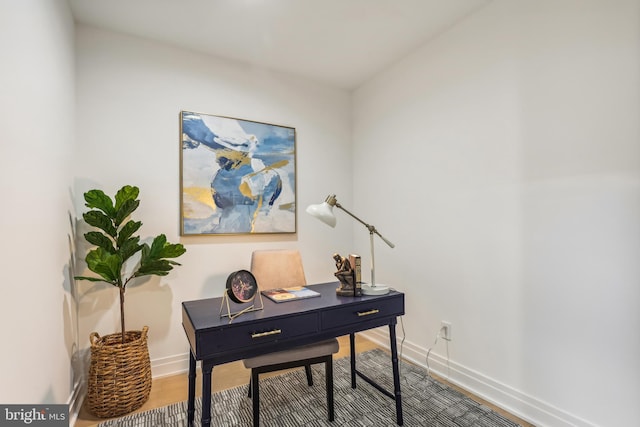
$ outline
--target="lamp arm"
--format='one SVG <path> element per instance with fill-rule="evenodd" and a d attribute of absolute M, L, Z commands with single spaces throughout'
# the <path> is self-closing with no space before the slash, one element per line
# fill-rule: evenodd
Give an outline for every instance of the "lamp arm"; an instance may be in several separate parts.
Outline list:
<path fill-rule="evenodd" d="M 345 212 L 353 218 L 365 226 L 369 231 L 371 235 L 376 234 L 390 247 L 393 248 L 396 246 L 394 244 L 380 234 L 374 226 L 369 224 L 365 222 L 342 206 L 339 202 L 335 202 L 335 206 Z"/>

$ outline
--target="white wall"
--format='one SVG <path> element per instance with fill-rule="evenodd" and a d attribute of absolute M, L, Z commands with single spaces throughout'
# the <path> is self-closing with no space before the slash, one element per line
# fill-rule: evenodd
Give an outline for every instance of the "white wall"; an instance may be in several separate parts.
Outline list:
<path fill-rule="evenodd" d="M 495 1 L 360 88 L 354 95 L 354 210 L 375 213 L 374 225 L 398 246 L 395 250 L 382 249 L 376 260 L 378 278 L 407 292 L 407 354 L 424 363 L 426 350 L 432 345 L 442 319 L 452 322 L 453 340 L 448 346 L 450 365 L 446 366 L 447 346 L 440 340 L 430 364 L 452 379 L 541 425 L 633 425 L 640 416 L 640 337 L 638 333 L 640 296 L 640 7 L 638 0 Z M 355 230 L 357 243 L 365 253 L 368 241 Z"/>
<path fill-rule="evenodd" d="M 0 300 L 0 326 L 2 332 L 3 350 L 0 355 L 0 402 L 7 404 L 65 403 L 69 401 L 73 383 L 78 379 L 71 371 L 71 361 L 77 349 L 76 334 L 75 301 L 69 278 L 70 253 L 69 236 L 72 232 L 69 217 L 72 202 L 69 192 L 72 174 L 74 134 L 74 66 L 73 21 L 65 0 L 31 0 L 17 2 L 2 0 L 0 4 L 0 51 L 2 55 L 0 70 L 0 182 L 2 197 L 0 232 L 2 239 L 2 296 Z"/>
<path fill-rule="evenodd" d="M 219 295 L 229 271 L 247 267 L 253 248 L 298 246 L 302 251 L 309 281 L 331 280 L 333 251 L 369 253 L 366 232 L 344 220 L 332 231 L 303 214 L 303 208 L 335 191 L 343 204 L 373 224 L 398 246 L 393 250 L 376 241 L 378 279 L 407 292 L 405 354 L 422 362 L 442 319 L 454 323 L 448 372 L 442 340 L 435 347 L 431 364 L 447 376 L 543 425 L 631 425 L 638 418 L 640 345 L 639 341 L 640 169 L 639 9 L 637 0 L 537 2 L 496 0 L 355 92 L 352 110 L 350 94 L 292 77 L 89 28 L 79 28 L 76 40 L 77 65 L 74 88 L 73 26 L 65 1 L 0 1 L 0 51 L 5 59 L 0 70 L 1 183 L 3 191 L 4 285 L 0 319 L 5 342 L 16 343 L 16 350 L 0 355 L 3 382 L 0 403 L 65 402 L 76 378 L 69 367 L 78 346 L 87 348 L 89 332 L 109 333 L 118 329 L 116 290 L 79 282 L 80 322 L 79 341 L 74 317 L 75 293 L 69 277 L 69 210 L 74 217 L 83 212 L 81 193 L 95 186 L 113 194 L 124 183 L 141 187 L 143 237 L 165 232 L 171 241 L 181 241 L 189 250 L 174 273 L 129 290 L 127 302 L 128 328 L 151 327 L 150 348 L 156 373 L 182 364 L 188 348 L 180 324 L 180 301 Z M 284 236 L 179 238 L 178 115 L 180 108 L 294 126 L 298 136 L 298 235 Z"/>
<path fill-rule="evenodd" d="M 222 295 L 227 275 L 236 270 L 249 267 L 251 251 L 262 248 L 296 247 L 301 250 L 308 282 L 334 281 L 332 253 L 351 251 L 351 228 L 347 221 L 332 230 L 303 212 L 307 205 L 321 202 L 331 191 L 341 191 L 347 201 L 351 198 L 350 143 L 350 97 L 346 92 L 285 75 L 213 58 L 140 39 L 80 26 L 77 31 L 77 119 L 78 159 L 74 189 L 78 217 L 83 212 L 82 193 L 90 188 L 100 188 L 112 195 L 124 184 L 138 185 L 141 191 L 141 206 L 133 216 L 144 223 L 140 231 L 143 238 L 165 233 L 170 241 L 184 243 L 187 253 L 177 260 L 183 265 L 164 278 L 153 277 L 149 282 L 127 291 L 126 309 L 127 329 L 140 329 L 144 324 L 150 327 L 150 350 L 154 374 L 161 375 L 185 364 L 188 346 L 181 324 L 181 302 Z M 179 113 L 181 109 L 296 127 L 297 134 L 297 195 L 298 233 L 294 235 L 179 237 Z M 95 330 L 102 335 L 119 331 L 116 288 L 78 281 L 80 297 L 80 341 L 87 348 L 89 333 Z"/>

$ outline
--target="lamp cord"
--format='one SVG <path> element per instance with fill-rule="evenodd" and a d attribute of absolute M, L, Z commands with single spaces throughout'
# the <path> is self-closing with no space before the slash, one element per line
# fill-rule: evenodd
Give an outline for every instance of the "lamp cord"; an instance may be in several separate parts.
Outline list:
<path fill-rule="evenodd" d="M 405 331 L 403 320 L 403 316 L 399 316 L 400 318 L 400 322 L 402 333 L 402 338 L 400 344 L 400 350 L 398 367 L 400 378 L 404 378 L 405 385 L 408 385 L 408 379 L 404 376 L 402 375 L 401 370 L 402 372 L 403 352 L 404 344 L 406 336 Z"/>
<path fill-rule="evenodd" d="M 439 338 L 441 338 L 441 333 L 445 327 L 442 326 L 436 335 L 434 342 L 427 352 L 426 357 L 427 375 L 431 377 L 431 372 L 429 364 L 429 357 L 431 352 L 438 342 Z M 447 380 L 450 376 L 450 362 L 449 351 L 448 340 L 444 340 L 447 341 L 446 346 L 447 371 Z"/>

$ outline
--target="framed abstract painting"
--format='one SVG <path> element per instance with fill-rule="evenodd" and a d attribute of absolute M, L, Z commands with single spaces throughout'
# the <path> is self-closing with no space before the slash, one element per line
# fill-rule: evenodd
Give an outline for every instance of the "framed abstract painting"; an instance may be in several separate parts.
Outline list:
<path fill-rule="evenodd" d="M 227 117 L 182 111 L 180 115 L 181 163 L 181 235 L 209 235 L 291 233 L 296 233 L 296 135 L 295 128 Z"/>

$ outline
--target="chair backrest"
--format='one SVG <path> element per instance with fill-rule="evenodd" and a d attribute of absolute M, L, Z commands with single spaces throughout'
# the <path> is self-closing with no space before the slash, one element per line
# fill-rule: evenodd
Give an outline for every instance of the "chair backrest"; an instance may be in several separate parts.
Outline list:
<path fill-rule="evenodd" d="M 306 281 L 301 256 L 298 250 L 258 250 L 253 252 L 251 263 L 251 271 L 255 277 L 259 287 L 262 290 L 285 287 L 302 286 L 306 285 Z"/>

